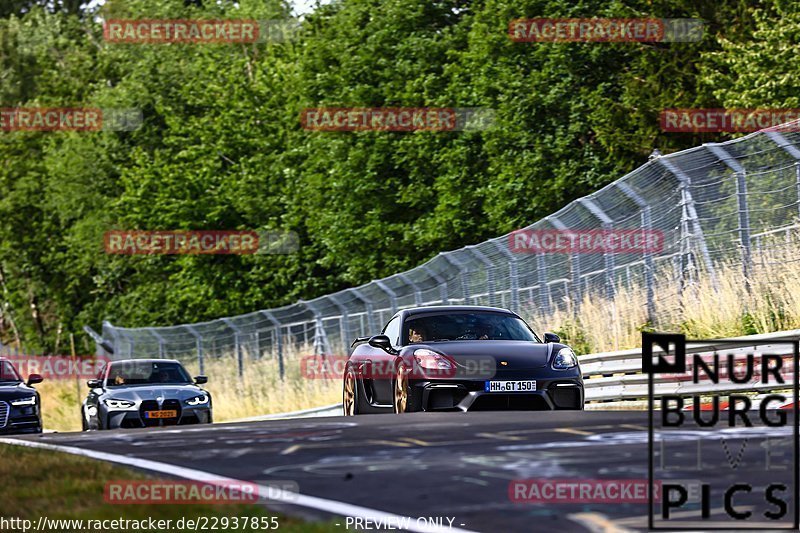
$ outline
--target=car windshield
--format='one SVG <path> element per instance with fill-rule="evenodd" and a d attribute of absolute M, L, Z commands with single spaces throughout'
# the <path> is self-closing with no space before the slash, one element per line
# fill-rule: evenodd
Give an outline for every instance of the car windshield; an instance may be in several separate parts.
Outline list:
<path fill-rule="evenodd" d="M 405 321 L 405 340 L 409 343 L 431 342 L 459 340 L 511 340 L 541 342 L 538 338 L 522 320 L 517 317 L 501 313 L 487 312 L 451 312 L 446 314 L 427 314 L 411 317 Z"/>
<path fill-rule="evenodd" d="M 192 382 L 190 377 L 181 364 L 174 362 L 131 361 L 115 362 L 110 365 L 107 376 L 107 387 L 138 385 L 165 384 L 187 384 Z"/>
<path fill-rule="evenodd" d="M 0 382 L 18 382 L 22 380 L 14 367 L 10 362 L 6 361 L 0 361 Z"/>

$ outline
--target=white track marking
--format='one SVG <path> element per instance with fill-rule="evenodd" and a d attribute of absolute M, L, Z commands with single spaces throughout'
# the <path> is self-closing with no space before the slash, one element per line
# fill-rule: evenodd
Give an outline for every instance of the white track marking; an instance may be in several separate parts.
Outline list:
<path fill-rule="evenodd" d="M 409 527 L 404 530 L 419 533 L 474 533 L 470 530 L 417 523 L 415 517 L 407 517 L 342 502 L 278 490 L 273 487 L 258 485 L 260 493 L 272 495 L 268 500 L 277 503 L 295 505 L 318 510 L 344 517 L 359 517 L 397 524 L 409 523 Z M 233 479 L 199 470 L 144 459 L 74 447 L 8 438 L 0 438 L 0 444 L 5 444 L 56 451 L 124 465 L 209 484 L 226 486 L 232 483 L 249 483 L 249 481 Z"/>

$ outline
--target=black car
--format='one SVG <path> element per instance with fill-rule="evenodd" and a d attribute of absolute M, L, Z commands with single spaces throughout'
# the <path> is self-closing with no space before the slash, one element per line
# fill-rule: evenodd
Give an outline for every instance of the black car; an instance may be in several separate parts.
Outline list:
<path fill-rule="evenodd" d="M 584 402 L 584 387 L 576 354 L 554 334 L 545 332 L 543 341 L 517 314 L 504 309 L 478 306 L 432 306 L 401 310 L 390 319 L 380 335 L 359 338 L 354 341 L 345 369 L 343 380 L 343 410 L 345 415 L 418 411 L 546 410 L 582 410 Z"/>
<path fill-rule="evenodd" d="M 101 370 L 97 378 L 87 382 L 90 391 L 81 408 L 82 430 L 130 428 L 212 423 L 212 404 L 211 395 L 199 386 L 207 382 L 206 376 L 191 377 L 179 361 L 165 359 L 133 359 L 108 362 Z"/>
<path fill-rule="evenodd" d="M 41 404 L 39 393 L 31 386 L 41 382 L 43 378 L 37 374 L 30 374 L 26 383 L 9 360 L 0 358 L 0 434 L 37 433 L 42 433 Z"/>

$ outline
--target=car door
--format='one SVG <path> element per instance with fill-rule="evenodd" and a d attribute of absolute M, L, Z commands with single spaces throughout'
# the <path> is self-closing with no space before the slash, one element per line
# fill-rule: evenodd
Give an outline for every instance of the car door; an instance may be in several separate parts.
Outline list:
<path fill-rule="evenodd" d="M 373 348 L 373 358 L 369 370 L 374 394 L 375 402 L 382 405 L 391 405 L 393 400 L 393 384 L 392 380 L 394 373 L 394 363 L 397 356 L 378 348 Z M 392 318 L 383 329 L 382 333 L 390 338 L 393 347 L 397 348 L 400 343 L 400 324 L 401 318 L 399 315 Z"/>

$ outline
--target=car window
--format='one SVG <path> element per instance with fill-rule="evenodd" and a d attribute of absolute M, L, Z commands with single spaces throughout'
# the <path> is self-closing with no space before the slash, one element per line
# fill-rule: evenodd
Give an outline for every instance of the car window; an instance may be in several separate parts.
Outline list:
<path fill-rule="evenodd" d="M 8 361 L 0 361 L 0 381 L 12 381 L 16 382 L 22 380 L 13 365 Z"/>
<path fill-rule="evenodd" d="M 110 363 L 107 382 L 108 387 L 138 385 L 165 384 L 184 384 L 193 383 L 190 377 L 181 364 L 175 362 L 149 361 L 126 361 Z"/>
<path fill-rule="evenodd" d="M 383 334 L 389 337 L 393 346 L 400 346 L 400 317 L 395 317 L 387 323 L 384 329 Z"/>
<path fill-rule="evenodd" d="M 501 313 L 489 312 L 450 312 L 439 314 L 425 314 L 417 316 L 413 316 L 406 320 L 404 329 L 408 343 L 434 342 L 441 341 L 464 340 L 482 341 L 489 340 L 514 340 L 536 342 L 541 342 L 525 322 L 515 316 Z"/>

